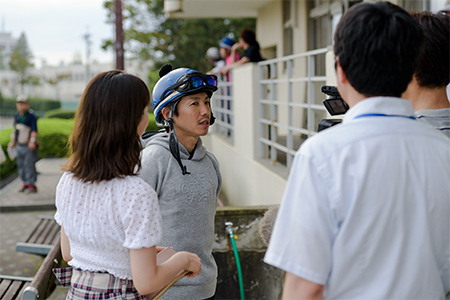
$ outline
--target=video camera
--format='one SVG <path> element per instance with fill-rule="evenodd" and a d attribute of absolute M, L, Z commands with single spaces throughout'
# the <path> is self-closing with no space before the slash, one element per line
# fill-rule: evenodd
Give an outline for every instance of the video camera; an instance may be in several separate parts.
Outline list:
<path fill-rule="evenodd" d="M 326 99 L 322 102 L 331 116 L 345 114 L 349 108 L 346 102 L 342 98 L 339 93 L 336 86 L 323 85 L 321 88 L 322 92 L 330 97 Z M 324 119 L 319 122 L 318 127 L 318 132 L 325 129 L 338 124 L 342 122 L 342 119 Z"/>

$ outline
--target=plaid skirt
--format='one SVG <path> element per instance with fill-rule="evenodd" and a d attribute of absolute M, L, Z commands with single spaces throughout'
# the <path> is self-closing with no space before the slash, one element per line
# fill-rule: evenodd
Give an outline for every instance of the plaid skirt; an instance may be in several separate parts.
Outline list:
<path fill-rule="evenodd" d="M 63 286 L 70 286 L 66 299 L 75 300 L 92 300 L 96 299 L 123 300 L 146 299 L 147 298 L 139 294 L 133 284 L 132 280 L 126 280 L 118 278 L 106 272 L 93 272 L 72 268 L 61 268 L 52 270 L 57 278 Z"/>

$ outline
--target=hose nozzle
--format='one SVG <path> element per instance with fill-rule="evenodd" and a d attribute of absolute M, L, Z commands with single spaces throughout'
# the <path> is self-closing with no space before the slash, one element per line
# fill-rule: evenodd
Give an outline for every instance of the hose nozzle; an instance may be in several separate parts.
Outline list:
<path fill-rule="evenodd" d="M 233 227 L 233 223 L 231 222 L 225 222 L 226 230 L 226 231 L 230 236 L 234 236 L 233 230 L 232 225 Z"/>

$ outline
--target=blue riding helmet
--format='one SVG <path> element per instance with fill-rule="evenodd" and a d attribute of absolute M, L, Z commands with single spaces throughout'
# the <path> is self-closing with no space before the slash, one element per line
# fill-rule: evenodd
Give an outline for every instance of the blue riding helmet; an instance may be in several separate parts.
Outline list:
<path fill-rule="evenodd" d="M 206 92 L 209 97 L 212 97 L 213 92 L 217 91 L 217 77 L 214 75 L 204 74 L 189 68 L 180 68 L 173 70 L 171 65 L 164 65 L 159 72 L 161 78 L 157 82 L 153 90 L 152 97 L 152 106 L 156 122 L 160 124 L 164 123 L 161 111 L 163 107 L 167 106 L 168 104 L 172 104 L 176 105 L 180 99 L 184 96 L 201 92 Z"/>

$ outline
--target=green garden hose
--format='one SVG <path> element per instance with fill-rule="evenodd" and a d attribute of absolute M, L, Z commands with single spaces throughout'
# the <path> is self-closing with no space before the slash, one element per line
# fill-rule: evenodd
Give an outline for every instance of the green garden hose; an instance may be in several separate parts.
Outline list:
<path fill-rule="evenodd" d="M 241 300 L 245 300 L 244 291 L 243 279 L 240 261 L 238 252 L 235 239 L 235 236 L 232 229 L 233 223 L 231 222 L 225 222 L 226 227 L 227 225 L 226 230 L 229 235 L 235 257 L 237 267 L 239 284 L 240 292 L 240 296 Z"/>

